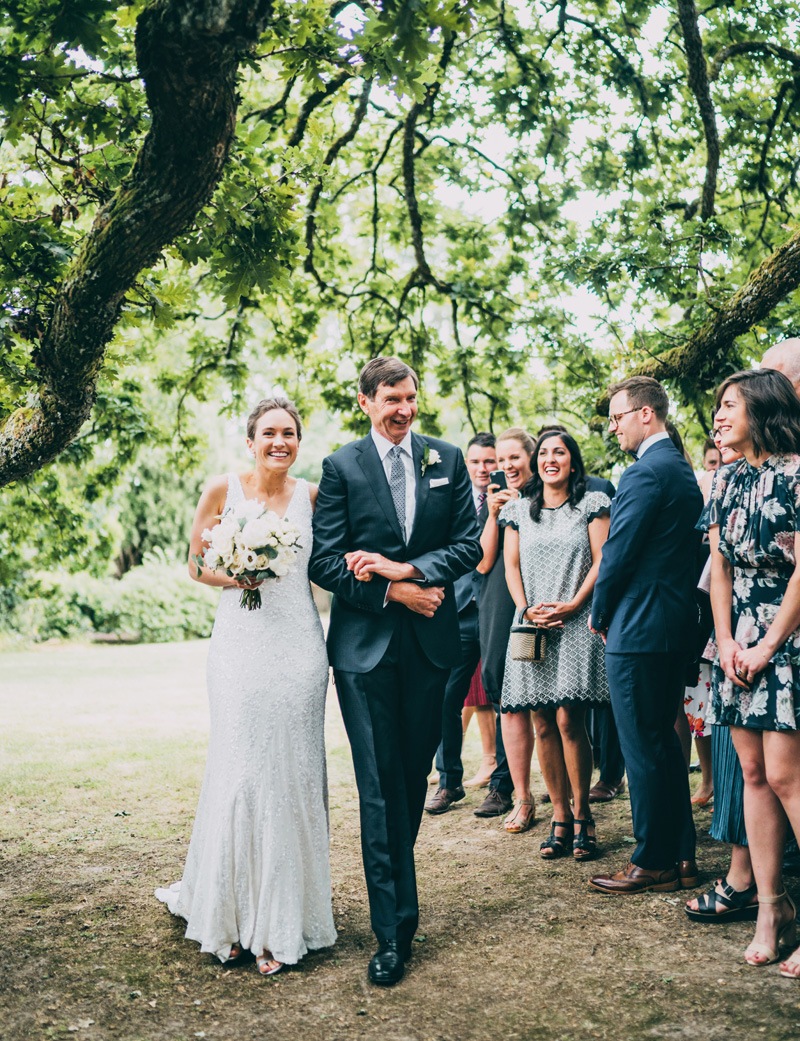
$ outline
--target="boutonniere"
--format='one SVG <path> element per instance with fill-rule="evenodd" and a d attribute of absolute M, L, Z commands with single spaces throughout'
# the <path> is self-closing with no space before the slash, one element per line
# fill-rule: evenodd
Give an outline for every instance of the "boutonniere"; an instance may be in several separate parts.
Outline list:
<path fill-rule="evenodd" d="M 424 476 L 428 466 L 432 466 L 441 462 L 441 457 L 439 453 L 436 449 L 431 449 L 430 445 L 426 442 L 423 452 L 421 467 L 421 476 Z"/>

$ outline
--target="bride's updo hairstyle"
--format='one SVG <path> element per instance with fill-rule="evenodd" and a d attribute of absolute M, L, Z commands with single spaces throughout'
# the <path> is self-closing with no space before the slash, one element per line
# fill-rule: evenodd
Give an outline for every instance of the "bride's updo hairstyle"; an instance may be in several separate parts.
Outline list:
<path fill-rule="evenodd" d="M 292 418 L 296 427 L 298 442 L 302 441 L 302 425 L 299 413 L 295 405 L 289 400 L 281 396 L 276 396 L 271 398 L 261 400 L 252 411 L 247 419 L 246 431 L 248 439 L 254 440 L 258 420 L 266 413 L 273 410 L 282 410 L 288 413 Z"/>

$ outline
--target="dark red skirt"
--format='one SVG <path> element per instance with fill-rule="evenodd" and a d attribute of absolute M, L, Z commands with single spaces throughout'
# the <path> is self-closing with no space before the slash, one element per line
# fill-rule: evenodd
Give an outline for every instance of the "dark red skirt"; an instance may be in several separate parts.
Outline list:
<path fill-rule="evenodd" d="M 464 707 L 478 707 L 491 705 L 483 686 L 481 678 L 481 662 L 479 662 L 471 680 L 468 694 L 464 703 Z"/>

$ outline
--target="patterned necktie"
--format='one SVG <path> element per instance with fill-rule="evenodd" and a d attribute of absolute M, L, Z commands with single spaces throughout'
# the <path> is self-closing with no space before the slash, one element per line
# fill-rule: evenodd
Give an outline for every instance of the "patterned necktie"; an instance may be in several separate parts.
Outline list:
<path fill-rule="evenodd" d="M 476 511 L 479 515 L 487 499 L 487 493 L 484 491 L 480 491 L 477 498 Z"/>
<path fill-rule="evenodd" d="M 405 531 L 406 523 L 405 510 L 406 488 L 406 474 L 404 465 L 401 457 L 402 449 L 396 445 L 390 450 L 391 464 L 389 485 L 401 530 L 405 540 Z"/>

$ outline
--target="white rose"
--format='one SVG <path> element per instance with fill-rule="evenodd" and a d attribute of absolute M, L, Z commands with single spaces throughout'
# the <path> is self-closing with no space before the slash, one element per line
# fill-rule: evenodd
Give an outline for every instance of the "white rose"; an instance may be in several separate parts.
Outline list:
<path fill-rule="evenodd" d="M 273 571 L 275 568 L 275 563 L 277 562 L 288 571 L 293 565 L 295 557 L 293 550 L 285 547 L 280 547 L 277 552 L 277 555 L 272 565 Z"/>
<path fill-rule="evenodd" d="M 256 568 L 259 570 L 263 570 L 269 567 L 270 562 L 269 557 L 265 554 L 259 554 L 256 559 Z"/>
<path fill-rule="evenodd" d="M 203 555 L 204 563 L 210 570 L 214 570 L 220 566 L 221 558 L 215 549 L 208 548 Z"/>
<path fill-rule="evenodd" d="M 247 522 L 259 518 L 264 512 L 263 504 L 257 500 L 245 499 L 237 508 L 236 513 L 237 519 Z"/>
<path fill-rule="evenodd" d="M 248 548 L 242 551 L 242 557 L 241 557 L 244 569 L 248 571 L 252 571 L 256 570 L 258 557 L 252 548 Z"/>
<path fill-rule="evenodd" d="M 290 568 L 288 564 L 279 556 L 272 561 L 270 565 L 270 569 L 276 577 L 281 578 L 288 574 Z"/>
<path fill-rule="evenodd" d="M 270 535 L 270 524 L 264 516 L 247 522 L 241 532 L 241 540 L 243 545 L 249 549 L 257 549 L 265 546 Z"/>

